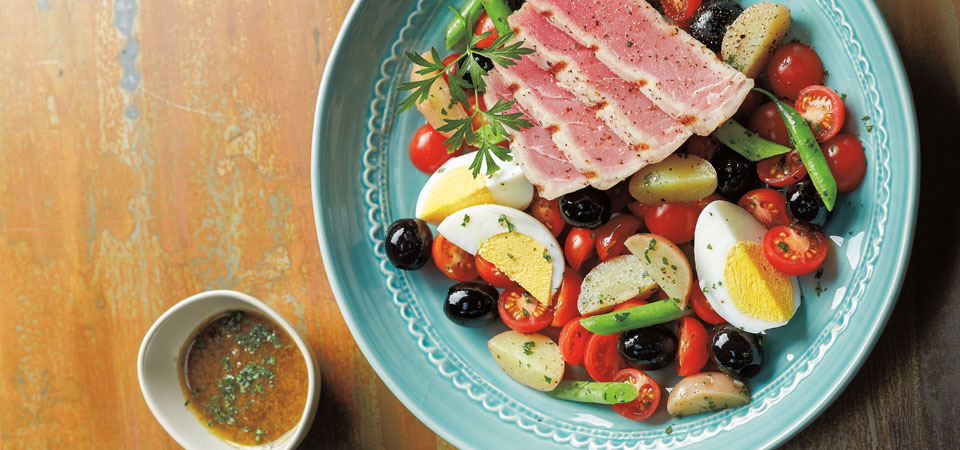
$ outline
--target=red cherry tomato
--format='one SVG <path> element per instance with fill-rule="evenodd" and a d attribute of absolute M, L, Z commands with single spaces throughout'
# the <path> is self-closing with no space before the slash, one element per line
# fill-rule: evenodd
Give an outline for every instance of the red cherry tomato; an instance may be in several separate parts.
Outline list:
<path fill-rule="evenodd" d="M 690 316 L 686 316 L 681 319 L 677 332 L 679 337 L 676 366 L 676 373 L 680 376 L 689 376 L 698 373 L 706 364 L 708 359 L 707 348 L 707 331 L 700 321 Z"/>
<path fill-rule="evenodd" d="M 589 375 L 596 381 L 606 382 L 613 381 L 617 372 L 627 367 L 626 361 L 621 355 L 617 347 L 618 341 L 620 334 L 603 335 L 595 334 L 588 339 L 584 355 L 584 367 Z"/>
<path fill-rule="evenodd" d="M 632 308 L 632 307 L 645 305 L 648 303 L 645 299 L 638 297 L 634 297 L 624 302 L 619 304 L 614 307 L 613 311 L 623 311 L 621 310 Z"/>
<path fill-rule="evenodd" d="M 626 207 L 629 202 L 633 201 L 633 197 L 629 194 L 629 179 L 619 183 L 608 190 L 604 191 L 611 200 L 611 213 L 619 213 Z"/>
<path fill-rule="evenodd" d="M 764 252 L 773 267 L 784 274 L 797 276 L 812 273 L 824 262 L 829 246 L 825 238 L 820 232 L 806 229 L 795 225 L 793 226 L 779 226 L 768 230 L 763 239 Z"/>
<path fill-rule="evenodd" d="M 432 245 L 432 257 L 435 264 L 442 273 L 453 280 L 462 281 L 469 281 L 477 278 L 478 272 L 475 263 L 475 257 L 446 239 L 443 235 L 437 234 Z"/>
<path fill-rule="evenodd" d="M 808 86 L 822 84 L 824 76 L 823 64 L 820 58 L 814 50 L 808 46 L 797 42 L 785 44 L 773 53 L 766 69 L 768 82 L 776 96 L 795 100 L 802 89 Z"/>
<path fill-rule="evenodd" d="M 559 327 L 563 327 L 569 322 L 579 317 L 578 300 L 583 280 L 581 276 L 573 269 L 566 267 L 564 270 L 563 278 L 554 299 L 555 311 L 553 320 L 550 326 Z"/>
<path fill-rule="evenodd" d="M 766 140 L 774 142 L 784 146 L 791 146 L 790 141 L 790 137 L 785 124 L 782 118 L 777 111 L 775 103 L 769 102 L 758 107 L 750 117 L 748 127 L 750 130 Z"/>
<path fill-rule="evenodd" d="M 639 370 L 631 368 L 626 368 L 614 374 L 613 381 L 620 382 L 628 382 L 638 388 L 638 395 L 633 401 L 626 403 L 621 403 L 612 405 L 613 410 L 618 414 L 631 420 L 639 421 L 649 418 L 656 410 L 659 404 L 661 396 L 661 390 L 656 381 L 643 372 Z"/>
<path fill-rule="evenodd" d="M 501 319 L 510 328 L 522 333 L 532 333 L 547 327 L 553 320 L 553 309 L 540 302 L 520 287 L 515 287 L 504 290 L 499 296 L 498 309 Z"/>
<path fill-rule="evenodd" d="M 842 133 L 820 145 L 827 159 L 828 164 L 836 180 L 839 194 L 853 192 L 860 184 L 866 172 L 866 159 L 862 145 L 854 135 Z"/>
<path fill-rule="evenodd" d="M 564 231 L 565 222 L 560 213 L 558 199 L 551 200 L 547 200 L 539 196 L 539 194 L 535 194 L 533 199 L 527 210 L 529 214 L 536 218 L 548 228 L 555 237 L 560 235 Z"/>
<path fill-rule="evenodd" d="M 664 14 L 667 18 L 675 22 L 682 22 L 690 20 L 698 8 L 701 6 L 702 0 L 663 0 L 661 4 L 663 8 Z"/>
<path fill-rule="evenodd" d="M 734 116 L 735 120 L 743 124 L 749 123 L 749 120 L 754 113 L 759 107 L 763 101 L 763 95 L 756 91 L 751 90 L 747 95 L 738 110 Z"/>
<path fill-rule="evenodd" d="M 797 182 L 804 178 L 807 174 L 807 170 L 802 161 L 797 150 L 792 150 L 791 152 L 762 160 L 757 163 L 757 172 L 761 180 L 770 185 L 780 187 L 789 185 Z"/>
<path fill-rule="evenodd" d="M 833 137 L 840 131 L 845 119 L 845 108 L 839 95 L 828 87 L 820 85 L 811 85 L 800 91 L 795 104 L 795 108 L 810 125 L 818 142 L 823 142 Z"/>
<path fill-rule="evenodd" d="M 562 329 L 559 337 L 558 344 L 564 361 L 572 365 L 582 367 L 584 362 L 584 356 L 587 343 L 593 334 L 587 330 L 581 325 L 579 320 L 574 320 L 567 323 Z"/>
<path fill-rule="evenodd" d="M 685 203 L 674 203 L 668 202 L 646 211 L 644 218 L 644 222 L 651 233 L 658 234 L 670 240 L 676 244 L 681 244 L 693 240 L 696 223 L 702 208 L 697 202 Z"/>
<path fill-rule="evenodd" d="M 476 45 L 477 48 L 484 49 L 488 48 L 498 37 L 498 33 L 494 24 L 494 23 L 485 11 L 480 17 L 475 28 L 474 33 L 475 36 L 480 36 L 485 33 L 490 32 L 491 34 L 487 37 L 479 41 Z"/>
<path fill-rule="evenodd" d="M 701 209 L 701 210 L 711 203 L 719 200 L 726 201 L 726 199 L 721 195 L 717 193 L 714 193 L 694 203 Z"/>
<path fill-rule="evenodd" d="M 719 148 L 720 142 L 709 136 L 703 136 L 693 135 L 686 141 L 686 153 L 701 157 L 706 160 L 710 160 Z"/>
<path fill-rule="evenodd" d="M 654 207 L 637 201 L 632 201 L 627 204 L 627 208 L 631 214 L 637 217 L 642 219 L 648 209 L 652 209 Z"/>
<path fill-rule="evenodd" d="M 478 254 L 475 258 L 475 266 L 480 277 L 485 281 L 495 287 L 503 289 L 517 286 L 517 283 L 511 280 L 492 263 L 491 263 Z"/>
<path fill-rule="evenodd" d="M 444 66 L 448 66 L 458 59 L 463 53 L 452 53 L 441 60 L 441 64 Z M 443 73 L 443 78 L 445 83 L 449 84 L 449 76 L 451 73 L 455 73 L 458 69 L 459 64 L 452 66 Z"/>
<path fill-rule="evenodd" d="M 595 241 L 596 231 L 590 229 L 577 227 L 573 227 L 568 234 L 564 246 L 564 254 L 567 261 L 575 270 L 579 271 L 584 263 L 595 255 L 596 250 Z"/>
<path fill-rule="evenodd" d="M 605 224 L 596 230 L 596 251 L 601 261 L 606 261 L 622 254 L 626 251 L 624 244 L 625 240 L 636 232 L 644 224 L 641 220 L 630 214 L 622 214 L 612 218 Z"/>
<path fill-rule="evenodd" d="M 724 323 L 725 321 L 712 307 L 700 288 L 698 280 L 694 280 L 691 290 L 689 301 L 692 305 L 695 313 L 701 320 L 714 325 Z"/>
<path fill-rule="evenodd" d="M 447 138 L 437 131 L 429 124 L 425 124 L 417 130 L 412 139 L 409 148 L 409 155 L 412 163 L 419 170 L 427 174 L 431 174 L 449 159 L 462 154 L 461 150 L 451 153 L 447 153 L 447 148 L 444 142 Z"/>
<path fill-rule="evenodd" d="M 486 111 L 486 107 L 482 96 L 479 97 L 471 95 L 472 96 L 468 96 L 468 109 L 467 114 L 472 115 L 476 110 L 478 99 L 479 99 L 480 111 Z M 473 128 L 476 132 L 482 126 L 483 122 L 482 115 L 478 114 L 473 118 L 472 123 Z"/>
<path fill-rule="evenodd" d="M 756 219 L 769 229 L 776 226 L 787 225 L 791 223 L 786 211 L 786 202 L 784 194 L 778 191 L 767 188 L 762 188 L 753 190 L 748 192 L 739 200 L 738 205 L 750 212 Z"/>

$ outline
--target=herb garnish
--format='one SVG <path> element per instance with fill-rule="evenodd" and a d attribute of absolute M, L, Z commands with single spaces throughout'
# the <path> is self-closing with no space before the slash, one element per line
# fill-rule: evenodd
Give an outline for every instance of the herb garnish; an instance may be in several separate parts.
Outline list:
<path fill-rule="evenodd" d="M 489 74 L 480 64 L 474 56 L 482 56 L 503 67 L 514 65 L 525 55 L 535 52 L 532 48 L 523 47 L 524 40 L 507 44 L 513 37 L 513 32 L 502 33 L 487 49 L 475 48 L 478 43 L 493 33 L 487 32 L 478 36 L 473 34 L 469 27 L 464 27 L 464 37 L 468 44 L 462 55 L 445 65 L 436 48 L 431 48 L 430 57 L 431 61 L 416 53 L 406 51 L 406 56 L 421 68 L 415 73 L 426 76 L 421 80 L 401 83 L 397 91 L 413 91 L 397 103 L 397 115 L 428 99 L 433 84 L 446 73 L 453 105 L 459 102 L 466 111 L 470 111 L 467 90 L 472 89 L 476 104 L 480 104 L 480 93 L 485 91 L 486 85 L 482 78 Z M 507 128 L 517 131 L 534 126 L 519 113 L 506 113 L 516 102 L 500 99 L 486 111 L 476 108 L 468 117 L 461 119 L 444 119 L 445 124 L 436 129 L 441 133 L 454 132 L 444 143 L 448 153 L 455 153 L 465 142 L 479 148 L 470 167 L 474 178 L 478 176 L 482 166 L 486 164 L 486 174 L 491 175 L 500 169 L 493 156 L 502 161 L 511 161 L 510 149 L 497 145 L 506 140 Z M 478 131 L 473 129 L 474 119 L 479 117 L 482 124 Z M 451 7 L 457 17 L 467 23 L 463 15 Z M 470 82 L 464 78 L 469 74 Z"/>

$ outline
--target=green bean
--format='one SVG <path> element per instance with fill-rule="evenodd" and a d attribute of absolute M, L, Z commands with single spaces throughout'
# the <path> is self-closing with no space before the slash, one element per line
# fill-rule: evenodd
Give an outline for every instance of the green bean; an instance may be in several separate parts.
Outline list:
<path fill-rule="evenodd" d="M 607 382 L 573 381 L 564 380 L 554 389 L 545 393 L 550 396 L 559 399 L 580 402 L 607 404 L 627 403 L 634 400 L 638 394 L 637 386 L 624 382 Z"/>
<path fill-rule="evenodd" d="M 483 0 L 467 0 L 466 5 L 461 9 L 460 14 L 466 19 L 466 23 L 459 17 L 454 17 L 448 25 L 446 29 L 446 48 L 451 49 L 465 37 L 470 35 L 472 27 L 481 14 L 483 4 Z"/>
<path fill-rule="evenodd" d="M 503 0 L 483 0 L 483 6 L 498 31 L 499 36 L 503 36 L 512 31 L 507 21 L 507 17 L 512 13 L 512 11 Z"/>
<path fill-rule="evenodd" d="M 790 152 L 790 148 L 766 140 L 747 129 L 732 119 L 729 119 L 713 132 L 713 136 L 721 142 L 746 158 L 751 161 L 757 161 Z"/>
<path fill-rule="evenodd" d="M 832 212 L 837 196 L 837 185 L 824 155 L 810 127 L 800 114 L 792 107 L 779 99 L 774 94 L 758 88 L 755 89 L 773 100 L 803 163 L 806 168 L 811 180 L 828 210 Z"/>
<path fill-rule="evenodd" d="M 659 301 L 604 314 L 587 317 L 580 319 L 582 327 L 595 334 L 608 335 L 629 330 L 663 323 L 683 317 L 690 312 L 684 310 L 679 307 L 680 300 L 671 298 Z"/>

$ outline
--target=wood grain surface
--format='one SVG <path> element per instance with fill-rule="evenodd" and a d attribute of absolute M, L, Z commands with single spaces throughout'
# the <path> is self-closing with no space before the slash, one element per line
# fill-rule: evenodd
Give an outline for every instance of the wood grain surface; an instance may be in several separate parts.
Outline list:
<path fill-rule="evenodd" d="M 329 52 L 350 0 L 325 0 L 310 2 L 233 1 L 179 2 L 37 0 L 4 2 L 0 17 L 0 319 L 0 448 L 177 448 L 146 408 L 138 387 L 135 362 L 139 343 L 150 324 L 168 307 L 193 293 L 216 288 L 237 289 L 262 299 L 291 320 L 316 351 L 323 374 L 322 403 L 305 448 L 451 448 L 397 402 L 360 353 L 342 319 L 324 274 L 314 229 L 309 182 L 310 141 L 316 90 Z M 790 448 L 955 448 L 960 444 L 956 416 L 960 315 L 957 311 L 960 258 L 958 209 L 943 201 L 956 192 L 955 171 L 960 159 L 951 131 L 960 112 L 960 7 L 957 0 L 878 1 L 906 62 L 916 100 L 922 136 L 923 200 L 908 281 L 889 325 L 863 369 L 837 401 L 820 418 L 786 445 Z"/>

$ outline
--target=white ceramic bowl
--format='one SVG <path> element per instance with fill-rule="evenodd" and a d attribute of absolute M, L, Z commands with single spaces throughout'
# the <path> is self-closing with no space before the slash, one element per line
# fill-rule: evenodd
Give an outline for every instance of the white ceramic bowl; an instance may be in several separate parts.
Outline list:
<path fill-rule="evenodd" d="M 138 356 L 138 377 L 143 396 L 152 413 L 172 438 L 185 448 L 192 450 L 232 450 L 246 448 L 268 450 L 285 450 L 295 448 L 306 435 L 315 417 L 320 391 L 320 375 L 312 351 L 292 325 L 275 311 L 262 302 L 246 294 L 227 290 L 217 290 L 197 294 L 178 303 L 165 312 L 150 328 L 143 339 Z M 270 442 L 253 446 L 245 446 L 224 440 L 211 432 L 185 404 L 186 398 L 181 388 L 179 376 L 179 359 L 181 349 L 197 328 L 208 320 L 226 311 L 236 309 L 244 309 L 260 312 L 282 327 L 296 344 L 305 359 L 308 377 L 308 393 L 306 403 L 299 423 L 281 437 Z"/>

